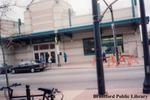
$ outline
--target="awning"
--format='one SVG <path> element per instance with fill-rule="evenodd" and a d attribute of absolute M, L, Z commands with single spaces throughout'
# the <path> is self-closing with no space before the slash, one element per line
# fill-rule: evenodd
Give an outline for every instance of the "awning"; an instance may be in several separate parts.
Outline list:
<path fill-rule="evenodd" d="M 39 39 L 49 37 L 53 37 L 56 33 L 54 30 L 49 30 L 51 31 L 40 32 L 29 34 L 23 35 L 13 36 L 5 38 L 6 39 L 12 39 L 14 41 L 19 41 L 24 40 L 28 41 L 30 39 Z M 68 28 L 58 29 L 57 32 L 57 34 L 62 35 L 60 34 L 70 33 L 72 34 L 73 33 L 85 31 L 89 30 L 93 30 L 93 24 L 89 25 L 87 25 L 72 27 Z M 127 25 L 132 24 L 137 24 L 137 25 L 141 24 L 141 18 L 130 18 L 132 19 L 119 20 L 114 22 L 115 24 L 115 26 Z M 100 23 L 100 26 L 101 28 L 106 27 L 110 27 L 112 23 L 113 22 L 107 22 L 103 23 Z M 149 22 L 149 17 L 146 17 L 147 23 Z"/>

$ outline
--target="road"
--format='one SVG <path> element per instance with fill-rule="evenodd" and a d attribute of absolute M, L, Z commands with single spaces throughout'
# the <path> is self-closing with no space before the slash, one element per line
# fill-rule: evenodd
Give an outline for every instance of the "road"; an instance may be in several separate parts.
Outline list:
<path fill-rule="evenodd" d="M 81 68 L 73 69 L 64 69 L 62 68 L 60 69 L 56 68 L 58 69 L 47 70 L 42 72 L 34 73 L 13 74 L 9 74 L 10 85 L 12 83 L 18 82 L 16 83 L 22 83 L 22 87 L 17 88 L 20 89 L 22 89 L 26 84 L 31 85 L 31 87 L 33 90 L 38 88 L 39 87 L 44 87 L 49 88 L 56 87 L 62 90 L 77 90 L 90 89 L 97 88 L 97 82 L 96 73 L 96 69 L 94 68 L 85 68 L 79 69 Z M 105 77 L 106 89 L 123 88 L 142 88 L 144 79 L 144 69 L 141 65 L 141 67 L 135 67 L 117 68 L 105 68 L 104 73 L 105 71 Z M 0 87 L 4 86 L 5 84 L 5 75 L 0 75 Z"/>

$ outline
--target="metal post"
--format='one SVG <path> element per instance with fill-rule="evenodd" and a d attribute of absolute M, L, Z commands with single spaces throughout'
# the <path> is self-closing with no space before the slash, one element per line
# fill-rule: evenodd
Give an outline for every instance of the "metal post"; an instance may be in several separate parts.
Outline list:
<path fill-rule="evenodd" d="M 104 74 L 103 65 L 102 58 L 101 54 L 102 56 L 101 47 L 101 37 L 99 23 L 98 13 L 97 0 L 92 0 L 93 13 L 93 17 L 94 31 L 94 37 L 95 47 L 96 61 L 97 75 L 98 92 L 98 95 L 104 95 L 105 93 L 105 87 Z"/>
<path fill-rule="evenodd" d="M 6 86 L 9 87 L 9 80 L 7 70 L 6 66 L 7 68 L 6 63 L 5 54 L 4 50 L 2 37 L 1 34 L 1 28 L 2 24 L 1 23 L 1 18 L 0 20 L 0 44 L 2 52 L 3 62 L 3 64 L 5 68 L 5 74 L 6 82 Z M 9 97 L 8 95 L 8 100 L 11 98 Z M 8 92 L 9 95 L 9 88 L 7 92 Z"/>
<path fill-rule="evenodd" d="M 59 31 L 55 31 L 55 35 L 56 33 L 55 37 L 56 49 L 56 53 L 57 57 L 58 67 L 62 66 L 61 65 L 60 60 L 60 53 L 59 55 L 60 51 L 59 50 L 58 37 L 57 32 Z"/>
<path fill-rule="evenodd" d="M 135 3 L 136 1 L 135 0 L 131 0 L 132 10 L 132 15 L 135 19 Z"/>
<path fill-rule="evenodd" d="M 69 26 L 71 27 L 72 26 L 71 15 L 71 9 L 69 7 L 68 11 L 69 19 Z"/>
<path fill-rule="evenodd" d="M 19 36 L 21 33 L 21 19 L 18 19 L 18 26 Z"/>
<path fill-rule="evenodd" d="M 26 94 L 27 100 L 31 100 L 31 99 L 30 86 L 28 85 L 26 85 Z"/>
<path fill-rule="evenodd" d="M 110 6 L 110 10 L 111 14 L 112 24 L 111 24 L 113 36 L 114 42 L 114 53 L 116 56 L 117 66 L 119 63 L 119 56 L 117 44 L 116 33 L 115 28 L 114 17 L 113 10 L 112 6 Z"/>
<path fill-rule="evenodd" d="M 145 73 L 145 77 L 143 87 L 143 93 L 150 93 L 150 63 L 149 50 L 148 37 L 146 21 L 145 9 L 144 0 L 139 0 L 140 6 L 141 20 L 142 30 L 143 40 L 143 44 L 144 58 L 144 63 Z"/>

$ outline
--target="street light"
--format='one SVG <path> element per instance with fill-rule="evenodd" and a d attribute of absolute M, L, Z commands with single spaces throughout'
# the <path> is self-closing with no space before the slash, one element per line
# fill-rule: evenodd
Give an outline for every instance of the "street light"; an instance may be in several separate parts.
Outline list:
<path fill-rule="evenodd" d="M 97 76 L 98 91 L 98 95 L 104 95 L 105 93 L 105 85 L 104 72 L 102 58 L 101 53 L 102 55 L 101 44 L 101 36 L 100 31 L 101 33 L 99 26 L 99 24 L 104 16 L 104 15 L 109 8 L 107 8 L 114 4 L 114 3 L 119 0 L 116 0 L 114 1 L 109 5 L 108 6 L 102 15 L 102 16 L 97 15 L 99 14 L 98 9 L 98 5 L 97 0 L 92 0 L 93 16 L 94 32 L 94 36 L 95 50 L 96 60 Z"/>
<path fill-rule="evenodd" d="M 99 25 L 99 17 L 98 13 L 97 0 L 92 0 L 93 13 L 93 17 L 94 31 L 94 39 L 95 47 L 96 61 L 97 75 L 98 92 L 98 95 L 104 95 L 105 93 L 105 86 L 104 75 L 103 64 L 101 54 L 102 56 L 101 43 L 101 37 Z"/>
<path fill-rule="evenodd" d="M 113 35 L 114 43 L 114 53 L 116 57 L 117 65 L 119 64 L 119 56 L 117 44 L 116 33 L 115 29 L 114 16 L 112 5 L 110 7 L 109 4 L 104 0 L 103 0 L 106 5 L 110 11 L 111 15 L 112 22 L 111 26 Z M 113 1 L 115 2 L 119 1 L 117 0 Z"/>
<path fill-rule="evenodd" d="M 100 95 L 104 95 L 105 93 L 105 86 L 104 77 L 103 66 L 101 56 L 101 37 L 99 25 L 99 21 L 101 21 L 103 17 L 104 13 L 103 14 L 99 20 L 98 18 L 97 1 L 98 0 L 92 0 L 93 13 L 94 27 L 94 35 L 95 45 L 96 61 L 97 73 L 98 89 L 98 94 Z M 139 0 L 140 5 L 141 19 L 142 30 L 143 40 L 143 44 L 144 58 L 144 62 L 145 74 L 145 78 L 143 86 L 143 93 L 150 93 L 150 64 L 149 60 L 150 62 L 149 51 L 148 38 L 146 22 L 145 9 L 144 0 Z M 106 12 L 109 8 L 108 8 L 104 11 Z"/>
<path fill-rule="evenodd" d="M 145 73 L 145 77 L 143 87 L 143 93 L 150 93 L 150 63 L 149 50 L 148 37 L 146 21 L 145 9 L 144 0 L 139 0 L 140 6 L 141 21 L 142 29 L 143 40 L 143 44 L 144 58 L 144 63 Z"/>

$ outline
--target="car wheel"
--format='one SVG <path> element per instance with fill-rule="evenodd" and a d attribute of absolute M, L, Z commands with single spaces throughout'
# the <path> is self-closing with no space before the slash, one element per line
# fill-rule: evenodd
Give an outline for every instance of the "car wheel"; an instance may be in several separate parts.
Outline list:
<path fill-rule="evenodd" d="M 15 70 L 12 70 L 11 73 L 14 74 L 15 72 Z"/>
<path fill-rule="evenodd" d="M 33 73 L 36 71 L 32 68 L 31 71 Z"/>

